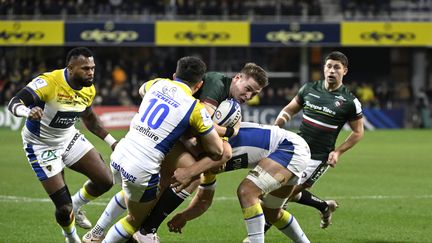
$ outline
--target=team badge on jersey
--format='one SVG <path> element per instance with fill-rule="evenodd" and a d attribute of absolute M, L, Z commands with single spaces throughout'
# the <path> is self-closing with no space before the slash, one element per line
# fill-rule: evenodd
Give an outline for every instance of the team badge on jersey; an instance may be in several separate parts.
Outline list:
<path fill-rule="evenodd" d="M 204 126 L 209 126 L 213 124 L 213 122 L 208 112 L 207 112 L 206 108 L 202 108 L 200 111 L 201 116 L 203 121 Z"/>
<path fill-rule="evenodd" d="M 34 78 L 36 79 L 32 79 L 34 80 L 30 82 L 29 86 L 34 90 L 36 90 L 43 87 L 47 86 L 48 84 L 44 79 L 40 78 Z"/>
<path fill-rule="evenodd" d="M 170 88 L 165 86 L 165 87 L 162 88 L 162 90 L 163 94 L 164 94 L 170 97 L 170 98 L 174 98 L 174 96 L 177 91 L 177 87 L 172 87 Z"/>

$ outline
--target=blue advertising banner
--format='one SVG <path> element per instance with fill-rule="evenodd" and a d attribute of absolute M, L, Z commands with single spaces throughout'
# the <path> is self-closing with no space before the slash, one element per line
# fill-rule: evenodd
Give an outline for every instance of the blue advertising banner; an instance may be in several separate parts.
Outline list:
<path fill-rule="evenodd" d="M 251 45 L 272 46 L 291 46 L 312 45 L 316 44 L 323 45 L 340 45 L 340 24 L 308 24 L 292 23 L 290 24 L 251 24 Z"/>
<path fill-rule="evenodd" d="M 154 44 L 154 24 L 152 23 L 116 22 L 110 21 L 105 22 L 89 22 L 85 23 L 79 22 L 65 22 L 65 45 L 120 45 L 124 46 L 131 45 Z"/>

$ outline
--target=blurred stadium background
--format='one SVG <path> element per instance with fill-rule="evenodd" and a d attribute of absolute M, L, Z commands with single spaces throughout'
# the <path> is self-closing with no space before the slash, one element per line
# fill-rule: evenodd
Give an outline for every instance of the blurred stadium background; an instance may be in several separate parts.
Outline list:
<path fill-rule="evenodd" d="M 352 187 L 360 190 L 358 195 L 348 188 L 331 190 L 332 182 L 344 183 L 355 178 L 367 183 L 368 177 L 354 169 L 366 159 L 372 167 L 386 159 L 388 167 L 378 168 L 382 174 L 390 173 L 392 163 L 407 170 L 389 178 L 389 183 L 396 183 L 399 177 L 410 175 L 405 181 L 417 181 L 421 169 L 426 172 L 432 169 L 425 152 L 431 145 L 432 53 L 432 0 L 274 0 L 264 1 L 242 0 L 181 0 L 149 1 L 127 0 L 20 0 L 0 0 L 0 141 L 10 142 L 9 146 L 0 146 L 0 154 L 7 159 L 6 169 L 1 172 L 0 200 L 2 207 L 0 214 L 0 242 L 55 242 L 60 238 L 24 239 L 20 235 L 10 238 L 6 234 L 17 234 L 9 221 L 18 218 L 12 225 L 19 225 L 21 220 L 28 222 L 30 231 L 35 220 L 16 216 L 27 204 L 12 206 L 16 202 L 22 203 L 26 197 L 47 198 L 25 162 L 18 131 L 24 121 L 12 117 L 7 111 L 6 106 L 12 96 L 38 74 L 64 66 L 65 55 L 72 46 L 88 46 L 94 51 L 97 66 L 95 78 L 97 93 L 95 106 L 105 124 L 111 129 L 124 129 L 140 101 L 137 89 L 142 83 L 155 77 L 171 77 L 177 58 L 186 55 L 198 55 L 208 64 L 208 70 L 233 75 L 247 62 L 255 62 L 269 72 L 270 84 L 258 97 L 242 108 L 244 120 L 271 124 L 281 108 L 291 100 L 304 82 L 322 78 L 322 58 L 331 51 L 340 50 L 348 56 L 350 62 L 348 74 L 343 81 L 361 99 L 367 121 L 366 128 L 375 132 L 342 158 L 353 164 L 330 174 L 316 189 L 325 195 L 351 195 L 357 197 L 368 195 L 394 195 L 403 197 L 393 206 L 412 202 L 407 198 L 419 196 L 414 203 L 431 205 L 431 183 L 407 185 L 396 184 L 407 190 L 394 191 L 391 185 L 377 193 L 373 193 L 374 189 L 361 190 L 363 184 Z M 363 236 L 371 231 L 368 226 L 351 224 L 356 230 L 343 228 L 353 236 L 333 232 L 326 234 L 309 230 L 316 227 L 317 216 L 302 215 L 302 208 L 295 208 L 300 215 L 299 220 L 313 242 L 431 242 L 420 232 L 411 233 L 416 236 L 405 238 L 399 234 L 411 236 L 408 231 L 395 229 L 389 233 L 397 236 L 379 237 L 379 233 Z M 44 217 L 48 219 L 50 229 L 41 225 L 36 229 L 37 233 L 59 235 L 53 218 L 51 205 L 46 202 Z M 223 238 L 190 234 L 179 240 L 185 242 L 214 242 Z M 240 240 L 245 233 L 238 207 L 230 206 L 237 214 L 236 227 L 242 230 L 234 243 Z M 354 201 L 349 205 L 360 211 L 373 204 L 366 199 L 358 204 Z M 26 187 L 34 188 L 33 194 L 21 189 L 15 173 L 26 180 Z M 424 218 L 415 224 L 415 229 L 432 230 Z M 345 211 L 346 221 L 339 222 L 339 226 L 362 213 Z M 385 143 L 389 143 L 378 158 L 362 153 L 374 153 Z M 286 128 L 296 129 L 300 123 L 298 115 Z M 82 183 L 83 177 L 70 176 L 77 187 Z M 94 221 L 103 208 L 99 205 L 91 214 Z M 268 242 L 277 242 L 285 239 L 280 235 L 273 235 Z M 108 160 L 109 152 L 96 142 L 97 148 L 104 152 L 104 158 Z M 410 141 L 412 146 L 396 153 L 397 146 L 405 146 Z M 403 167 L 408 163 L 418 162 L 418 167 Z M 204 223 L 210 227 L 215 222 L 210 219 Z M 417 187 L 417 193 L 403 194 Z M 171 235 L 166 233 L 167 240 L 176 241 Z M 409 141 L 397 143 L 389 138 Z M 409 212 L 397 218 L 403 221 Z M 372 225 L 381 224 L 379 217 Z M 118 136 L 125 134 L 122 130 L 117 132 Z M 233 190 L 226 197 L 234 197 Z M 432 215 L 428 213 L 429 224 Z"/>

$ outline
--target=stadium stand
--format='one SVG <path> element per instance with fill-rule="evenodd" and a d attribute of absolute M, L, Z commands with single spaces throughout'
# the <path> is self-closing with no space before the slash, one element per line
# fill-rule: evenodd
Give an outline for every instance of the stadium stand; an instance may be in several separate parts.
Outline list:
<path fill-rule="evenodd" d="M 37 0 L 3 0 L 0 5 L 0 20 L 27 20 L 64 19 L 69 20 L 84 19 L 89 21 L 111 19 L 131 20 L 184 19 L 200 19 L 245 20 L 266 22 L 268 20 L 275 22 L 292 20 L 306 22 L 339 22 L 343 20 L 368 21 L 372 20 L 411 21 L 432 21 L 432 0 L 397 0 L 393 1 L 385 0 L 378 1 L 364 0 L 307 0 L 303 1 L 283 0 L 256 1 L 252 0 L 226 0 L 222 1 L 210 0 L 171 0 L 149 1 L 127 0 L 75 0 L 71 1 Z M 300 80 L 301 58 L 302 54 L 301 47 L 255 47 L 251 48 L 237 47 L 224 48 L 220 47 L 203 48 L 183 47 L 109 47 L 92 47 L 97 57 L 97 82 L 98 96 L 95 104 L 106 105 L 121 105 L 138 104 L 139 96 L 134 88 L 143 82 L 157 76 L 169 76 L 173 71 L 168 68 L 174 66 L 174 60 L 185 54 L 196 54 L 202 57 L 208 64 L 210 70 L 220 71 L 231 74 L 239 70 L 245 62 L 254 61 L 276 75 L 271 75 L 271 84 L 262 94 L 258 102 L 253 103 L 260 105 L 282 105 L 290 101 L 304 80 Z M 410 106 L 411 111 L 417 107 L 430 107 L 428 97 L 432 97 L 432 83 L 430 75 L 426 77 L 427 86 L 422 88 L 425 95 L 419 95 L 414 92 L 410 81 L 414 66 L 408 60 L 416 50 L 411 48 L 383 47 L 373 51 L 380 57 L 371 61 L 374 67 L 367 72 L 355 71 L 362 68 L 364 58 L 369 59 L 362 49 L 354 48 L 344 50 L 353 61 L 355 69 L 350 71 L 346 81 L 355 93 L 361 97 L 365 94 L 364 88 L 367 87 L 368 100 L 362 100 L 365 107 L 393 108 Z M 40 73 L 62 65 L 64 55 L 69 47 L 39 47 L 35 46 L 17 47 L 4 47 L 0 48 L 0 102 L 5 106 L 13 94 L 35 76 Z M 115 85 L 112 75 L 115 67 L 121 68 L 127 78 L 124 83 Z M 310 78 L 320 78 L 320 62 L 311 62 Z M 431 48 L 425 49 L 427 62 L 431 64 Z M 333 49 L 329 47 L 321 47 L 321 54 Z M 398 55 L 402 61 L 394 61 Z M 314 51 L 309 50 L 312 59 Z M 283 72 L 289 75 L 281 76 Z"/>

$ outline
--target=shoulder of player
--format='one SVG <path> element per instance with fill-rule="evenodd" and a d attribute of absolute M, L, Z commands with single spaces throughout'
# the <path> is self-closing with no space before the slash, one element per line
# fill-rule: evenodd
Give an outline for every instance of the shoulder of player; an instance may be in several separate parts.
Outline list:
<path fill-rule="evenodd" d="M 219 86 L 224 86 L 225 80 L 228 79 L 230 79 L 221 73 L 215 72 L 206 72 L 203 78 L 204 82 L 203 86 L 209 86 L 210 84 L 211 88 L 213 88 Z"/>
<path fill-rule="evenodd" d="M 343 97 L 352 102 L 356 99 L 358 98 L 355 95 L 347 86 L 343 85 L 339 91 Z"/>

